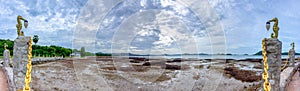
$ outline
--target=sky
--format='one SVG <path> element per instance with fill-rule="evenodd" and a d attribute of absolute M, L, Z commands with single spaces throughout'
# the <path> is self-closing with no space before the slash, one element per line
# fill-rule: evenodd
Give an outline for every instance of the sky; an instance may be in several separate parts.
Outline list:
<path fill-rule="evenodd" d="M 27 29 L 23 28 L 25 36 L 39 35 L 39 45 L 56 45 L 65 47 L 78 49 L 83 46 L 88 52 L 121 53 L 160 54 L 187 53 L 206 53 L 213 54 L 222 53 L 245 54 L 253 54 L 261 50 L 261 42 L 263 38 L 269 38 L 273 30 L 267 31 L 265 28 L 265 22 L 275 17 L 279 18 L 279 40 L 282 41 L 282 51 L 286 52 L 291 48 L 290 43 L 295 42 L 295 50 L 300 52 L 300 47 L 296 47 L 300 42 L 298 31 L 300 24 L 300 14 L 299 9 L 300 1 L 296 0 L 290 0 L 286 1 L 278 0 L 26 0 L 28 1 L 20 0 L 0 0 L 0 38 L 13 40 L 17 37 L 16 28 L 16 18 L 19 14 L 29 21 L 29 25 Z"/>

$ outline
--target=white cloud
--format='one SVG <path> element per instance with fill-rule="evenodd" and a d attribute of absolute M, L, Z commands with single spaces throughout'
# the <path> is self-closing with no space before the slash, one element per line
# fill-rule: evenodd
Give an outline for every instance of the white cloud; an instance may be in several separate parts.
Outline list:
<path fill-rule="evenodd" d="M 98 32 L 99 25 L 101 22 L 102 17 L 113 7 L 121 0 L 107 0 L 103 1 L 99 0 L 89 0 L 84 7 L 82 7 L 79 15 L 77 20 L 76 27 L 73 34 L 73 38 L 72 47 L 77 49 L 81 47 L 85 47 L 87 51 L 94 52 L 98 52 L 103 50 L 105 49 L 95 49 L 100 47 L 103 48 L 103 46 L 111 46 L 106 43 L 111 41 L 107 40 L 98 40 L 96 39 L 97 35 L 97 30 Z M 106 24 L 112 21 L 113 20 L 105 20 L 107 21 L 102 24 Z M 87 41 L 89 42 L 78 42 L 75 40 Z M 104 52 L 110 52 L 110 50 L 108 50 Z"/>
<path fill-rule="evenodd" d="M 27 1 L 17 0 L 11 1 L 1 0 L 0 7 L 1 10 L 5 10 L 0 13 L 0 27 L 1 31 L 5 31 L 3 35 L 5 36 L 0 36 L 0 38 L 5 39 L 9 38 L 9 39 L 13 40 L 17 37 L 16 30 L 16 19 L 17 15 L 21 15 L 22 16 L 29 21 L 29 25 L 27 29 L 23 28 L 24 33 L 25 31 L 25 36 L 28 36 L 39 35 L 40 39 L 38 43 L 40 45 L 58 45 L 71 48 L 71 42 L 72 34 L 79 11 L 79 10 L 85 2 L 86 1 L 78 1 L 74 0 L 66 1 L 42 0 L 44 1 L 36 0 L 31 0 Z"/>
<path fill-rule="evenodd" d="M 277 16 L 280 21 L 279 25 L 280 29 L 279 36 L 283 43 L 283 50 L 288 50 L 290 42 L 295 41 L 296 45 L 300 44 L 297 33 L 297 28 L 300 23 L 298 8 L 300 2 L 296 0 L 291 2 L 279 1 L 251 1 L 229 0 L 191 0 L 187 1 L 183 0 L 164 0 L 156 1 L 142 0 L 137 3 L 133 1 L 128 1 L 125 5 L 115 6 L 123 0 L 89 0 L 88 2 L 75 0 L 67 1 L 46 0 L 42 1 L 38 0 L 22 1 L 17 0 L 11 1 L 0 0 L 0 8 L 3 12 L 0 12 L 0 22 L 1 34 L 0 38 L 13 40 L 16 35 L 15 27 L 16 21 L 16 16 L 20 14 L 25 18 L 29 20 L 29 28 L 24 30 L 26 35 L 31 35 L 38 34 L 41 38 L 40 45 L 54 44 L 69 47 L 73 44 L 74 48 L 85 46 L 88 51 L 102 51 L 111 52 L 111 42 L 118 42 L 118 46 L 126 52 L 131 45 L 135 51 L 143 52 L 142 49 L 148 47 L 151 52 L 159 52 L 158 49 L 165 50 L 164 52 L 188 52 L 193 51 L 198 48 L 197 52 L 212 52 L 216 53 L 223 52 L 227 49 L 231 52 L 238 53 L 254 53 L 260 50 L 260 43 L 262 38 L 270 36 L 270 32 L 265 31 L 264 25 L 266 20 Z M 123 25 L 128 27 L 122 27 L 122 24 L 132 18 L 137 18 L 132 23 Z M 131 44 L 127 42 L 122 42 L 122 39 L 132 38 L 131 42 L 136 44 Z M 153 10 L 153 6 L 161 4 L 160 9 Z M 146 13 L 141 17 L 132 17 L 139 13 Z M 120 39 L 116 40 L 111 39 L 115 36 L 119 36 Z M 74 40 L 79 40 L 83 41 L 87 40 L 87 42 L 79 42 Z M 134 12 L 132 15 L 127 12 Z M 125 37 L 129 35 L 135 37 Z M 135 4 L 138 6 L 129 6 Z M 97 50 L 96 47 L 102 47 Z M 197 17 L 193 17 L 194 13 Z M 111 15 L 106 15 L 110 12 Z M 121 27 L 125 29 L 118 29 Z M 173 49 L 179 49 L 175 51 Z M 185 51 L 179 51 L 183 49 Z"/>
<path fill-rule="evenodd" d="M 160 0 L 161 5 L 164 7 L 170 6 L 174 4 L 175 3 L 171 0 Z"/>
<path fill-rule="evenodd" d="M 171 10 L 166 9 L 164 10 L 159 10 L 159 12 L 150 10 L 144 10 L 133 15 L 128 18 L 128 17 L 121 23 L 117 30 L 110 30 L 114 36 L 112 40 L 112 52 L 128 52 L 128 47 L 131 51 L 144 52 L 140 50 L 144 50 L 147 54 L 148 50 L 164 50 L 167 54 L 167 52 L 195 53 L 199 53 L 200 48 L 203 50 L 213 50 L 210 48 L 214 48 L 215 48 L 214 52 L 224 52 L 225 41 L 223 31 L 221 25 L 217 22 L 219 22 L 218 16 L 214 15 L 213 16 L 214 12 L 201 9 L 209 4 L 202 1 L 203 6 L 199 5 L 195 6 L 195 4 L 189 6 L 193 6 L 196 11 L 200 9 L 201 13 L 206 12 L 202 14 L 195 13 L 200 17 L 200 21 L 194 22 L 195 19 L 185 20 L 184 17 L 190 17 L 188 16 L 184 16 L 190 14 L 189 8 L 184 8 L 190 5 L 180 3 L 176 1 L 161 1 L 163 7 L 170 6 Z M 203 25 L 205 26 L 204 31 L 200 26 L 196 27 L 189 27 L 193 24 Z M 204 40 L 199 42 L 204 44 L 202 45 L 198 44 L 198 38 L 206 37 Z M 141 2 L 143 7 L 148 5 L 143 5 L 145 2 Z M 170 49 L 179 49 L 174 51 Z M 191 24 L 184 24 L 188 22 Z M 206 53 L 207 51 L 200 51 Z M 110 24 L 109 22 L 104 24 Z M 131 44 L 135 42 L 137 44 Z M 133 46 L 135 48 L 129 48 Z M 118 12 L 114 11 L 110 11 L 113 12 Z M 213 47 L 210 45 L 214 45 Z M 193 29 L 198 28 L 200 29 Z M 109 19 L 106 20 L 109 21 Z"/>

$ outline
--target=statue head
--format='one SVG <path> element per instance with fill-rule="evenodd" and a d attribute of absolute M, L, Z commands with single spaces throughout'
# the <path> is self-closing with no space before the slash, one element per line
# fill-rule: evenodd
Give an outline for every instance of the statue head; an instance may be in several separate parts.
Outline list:
<path fill-rule="evenodd" d="M 294 43 L 293 41 L 290 45 L 292 46 L 292 49 L 294 49 Z"/>
<path fill-rule="evenodd" d="M 19 14 L 17 17 L 17 20 L 24 20 L 24 25 L 26 29 L 28 25 L 28 21 L 21 16 Z"/>
<path fill-rule="evenodd" d="M 4 44 L 4 48 L 5 50 L 8 46 L 5 42 Z"/>
<path fill-rule="evenodd" d="M 23 17 L 19 15 L 18 14 L 17 19 L 23 20 Z"/>

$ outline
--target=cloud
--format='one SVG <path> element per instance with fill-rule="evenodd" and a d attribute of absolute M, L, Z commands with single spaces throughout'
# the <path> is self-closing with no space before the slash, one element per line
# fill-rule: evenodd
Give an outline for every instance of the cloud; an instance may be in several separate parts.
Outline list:
<path fill-rule="evenodd" d="M 73 42 L 73 46 L 79 47 L 80 46 L 90 46 L 92 51 L 115 52 L 122 52 L 135 51 L 147 53 L 147 50 L 167 50 L 166 53 L 173 52 L 171 49 L 182 49 L 181 53 L 198 53 L 200 48 L 210 48 L 204 50 L 210 50 L 212 48 L 219 49 L 213 51 L 218 52 L 224 52 L 225 47 L 224 37 L 224 33 L 217 17 L 209 8 L 205 7 L 210 5 L 206 1 L 200 2 L 203 6 L 194 4 L 188 5 L 179 1 L 170 1 L 164 0 L 160 1 L 142 0 L 138 2 L 126 1 L 112 1 L 109 6 L 105 6 L 108 1 L 96 1 L 90 0 L 82 10 L 77 25 L 76 30 L 74 33 L 75 39 L 82 40 L 95 40 L 94 44 L 81 44 Z M 199 46 L 197 41 L 201 37 L 204 41 L 200 42 L 204 45 Z M 98 5 L 94 5 L 94 3 L 98 3 Z M 190 6 L 194 6 L 191 10 Z M 91 45 L 95 45 L 94 49 Z M 223 47 L 224 48 L 215 48 L 216 47 Z M 210 46 L 208 47 L 201 47 L 203 46 Z M 202 51 L 206 53 L 208 51 Z M 202 12 L 207 12 L 203 14 Z"/>
<path fill-rule="evenodd" d="M 72 48 L 76 48 L 77 49 L 81 47 L 85 47 L 86 50 L 92 52 L 110 52 L 111 49 L 110 49 L 106 47 L 111 47 L 110 42 L 112 40 L 107 40 L 105 39 L 111 38 L 112 34 L 111 32 L 108 32 L 104 30 L 102 31 L 98 31 L 98 29 L 102 27 L 98 26 L 105 23 L 101 23 L 104 15 L 106 15 L 108 11 L 121 1 L 119 0 L 103 0 L 105 1 L 99 0 L 90 0 L 81 8 L 79 16 L 78 16 L 76 25 L 74 30 L 72 42 Z M 83 44 L 84 41 L 89 41 L 84 43 Z M 110 21 L 112 20 L 108 20 L 106 21 Z"/>
<path fill-rule="evenodd" d="M 16 37 L 15 24 L 16 15 L 21 15 L 29 21 L 29 25 L 28 29 L 24 29 L 26 35 L 40 35 L 40 40 L 38 44 L 43 45 L 60 45 L 66 47 L 75 48 L 86 47 L 87 51 L 97 52 L 100 51 L 109 52 L 112 47 L 112 43 L 117 42 L 122 49 L 123 50 L 127 50 L 132 44 L 132 48 L 139 51 L 144 50 L 157 50 L 162 49 L 172 51 L 171 49 L 175 47 L 180 47 L 192 50 L 194 47 L 184 46 L 190 43 L 196 44 L 195 43 L 194 37 L 198 38 L 210 35 L 207 33 L 218 34 L 216 33 L 208 32 L 204 30 L 211 31 L 210 27 L 214 27 L 216 21 L 199 20 L 195 14 L 186 6 L 182 5 L 182 3 L 175 1 L 155 1 L 143 0 L 138 3 L 130 1 L 112 0 L 99 1 L 95 0 L 83 1 L 78 0 L 64 1 L 59 1 L 47 0 L 44 1 L 34 0 L 29 1 L 1 1 L 1 10 L 6 11 L 5 13 L 1 12 L 1 16 L 5 17 L 0 19 L 1 23 L 1 29 L 5 29 L 0 34 L 8 34 L 0 38 L 8 38 L 12 40 Z M 132 21 L 133 24 L 120 30 L 120 26 L 132 16 L 138 13 L 143 13 L 147 12 L 141 20 Z M 120 39 L 116 41 L 116 36 L 127 39 L 126 34 L 130 34 L 136 36 L 130 41 L 133 43 L 122 42 Z M 150 27 L 154 25 L 153 29 L 143 25 L 139 25 L 144 27 L 146 30 L 140 31 L 138 25 L 134 25 L 134 23 L 140 24 L 145 22 L 147 20 Z M 123 29 L 137 29 L 134 31 L 129 32 Z M 146 34 L 151 32 L 144 32 L 147 30 L 152 31 L 153 34 Z M 115 35 L 119 32 L 124 34 Z M 148 12 L 150 10 L 154 10 L 154 12 Z M 128 28 L 133 27 L 135 28 Z"/>
<path fill-rule="evenodd" d="M 295 27 L 299 24 L 299 18 L 294 16 L 299 16 L 299 13 L 296 12 L 297 6 L 300 2 L 295 0 L 290 2 L 266 0 L 262 1 L 251 1 L 229 0 L 209 0 L 209 2 L 216 11 L 221 18 L 221 23 L 225 26 L 223 26 L 226 33 L 226 37 L 228 49 L 229 53 L 247 53 L 251 54 L 255 53 L 261 49 L 261 40 L 266 37 L 269 38 L 272 31 L 266 31 L 265 26 L 265 22 L 270 19 L 274 17 L 279 17 L 279 25 L 280 29 L 279 34 L 279 38 L 283 43 L 283 51 L 288 50 L 290 47 L 286 44 L 288 44 L 292 41 L 297 41 L 295 32 L 297 31 Z"/>
<path fill-rule="evenodd" d="M 281 1 L 272 1 L 268 0 L 260 1 L 220 0 L 191 0 L 187 1 L 183 0 L 140 0 L 136 1 L 128 0 L 72 0 L 64 1 L 46 0 L 42 1 L 38 0 L 22 1 L 18 0 L 10 1 L 0 0 L 0 8 L 3 12 L 0 12 L 0 38 L 14 40 L 17 35 L 15 26 L 16 22 L 16 16 L 20 15 L 29 20 L 29 25 L 28 29 L 23 29 L 26 35 L 32 36 L 38 34 L 40 37 L 39 45 L 60 45 L 65 47 L 74 48 L 86 47 L 86 51 L 97 52 L 122 52 L 135 51 L 139 53 L 146 52 L 156 53 L 191 52 L 218 53 L 226 53 L 227 49 L 229 53 L 246 53 L 250 54 L 261 50 L 261 39 L 270 36 L 272 31 L 265 31 L 264 25 L 266 21 L 276 16 L 279 18 L 279 38 L 283 43 L 283 51 L 289 50 L 289 46 L 290 42 L 294 41 L 296 45 L 300 43 L 296 32 L 300 21 L 298 9 L 299 1 L 293 0 L 291 2 Z M 300 49 L 296 47 L 296 51 L 299 51 Z"/>
<path fill-rule="evenodd" d="M 25 36 L 39 35 L 40 39 L 38 43 L 40 45 L 58 45 L 71 48 L 71 43 L 72 33 L 76 24 L 76 21 L 81 7 L 85 4 L 86 0 L 70 0 L 66 1 L 60 0 L 32 0 L 28 1 L 16 0 L 12 1 L 0 0 L 0 9 L 5 11 L 0 13 L 1 18 L 0 19 L 0 24 L 1 34 L 0 38 L 5 39 L 9 39 L 13 40 L 17 37 L 16 29 L 15 24 L 16 26 L 16 18 L 18 14 L 22 16 L 29 21 L 29 25 L 27 29 L 23 28 L 24 33 L 25 31 Z"/>

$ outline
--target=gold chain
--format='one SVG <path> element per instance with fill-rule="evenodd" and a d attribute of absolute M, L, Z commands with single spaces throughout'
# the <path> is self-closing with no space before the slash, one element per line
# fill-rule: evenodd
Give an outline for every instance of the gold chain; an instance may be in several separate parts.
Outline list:
<path fill-rule="evenodd" d="M 263 57 L 264 71 L 262 77 L 263 75 L 264 84 L 263 82 L 264 90 L 265 91 L 270 91 L 271 87 L 271 86 L 268 79 L 269 78 L 268 69 L 269 66 L 268 65 L 267 59 L 268 61 L 267 57 L 266 46 L 265 44 L 266 38 L 264 38 L 262 42 L 262 51 Z"/>
<path fill-rule="evenodd" d="M 31 78 L 31 74 L 32 66 L 31 61 L 32 53 L 31 55 L 32 49 L 32 40 L 30 36 L 29 48 L 28 53 L 28 61 L 26 74 L 25 81 L 25 85 L 23 89 L 23 91 L 30 91 L 30 86 Z"/>
<path fill-rule="evenodd" d="M 288 52 L 288 57 L 286 58 L 286 62 L 282 68 L 280 69 L 282 70 L 286 68 L 286 66 L 289 62 L 288 61 L 290 54 Z"/>

